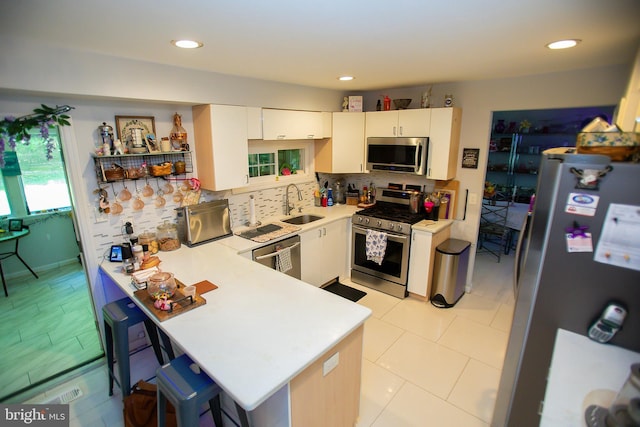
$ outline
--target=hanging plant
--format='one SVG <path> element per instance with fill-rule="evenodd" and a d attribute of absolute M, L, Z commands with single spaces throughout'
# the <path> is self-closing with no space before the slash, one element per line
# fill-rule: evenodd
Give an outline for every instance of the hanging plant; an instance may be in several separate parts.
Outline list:
<path fill-rule="evenodd" d="M 34 109 L 32 114 L 16 118 L 12 116 L 6 116 L 0 123 L 0 166 L 4 168 L 4 153 L 7 148 L 13 151 L 18 141 L 28 145 L 31 137 L 29 131 L 34 128 L 38 128 L 45 144 L 46 154 L 47 159 L 51 159 L 53 150 L 55 147 L 54 141 L 49 134 L 49 129 L 58 126 L 66 126 L 70 125 L 69 116 L 64 114 L 74 108 L 67 105 L 61 106 L 51 107 L 41 104 L 41 107 Z"/>

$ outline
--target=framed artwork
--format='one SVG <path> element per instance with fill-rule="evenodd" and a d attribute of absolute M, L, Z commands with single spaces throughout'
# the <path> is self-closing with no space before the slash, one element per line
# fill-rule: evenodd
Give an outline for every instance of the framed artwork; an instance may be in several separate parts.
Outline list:
<path fill-rule="evenodd" d="M 157 153 L 161 152 L 160 146 L 154 134 L 153 133 L 149 133 L 145 135 L 145 143 L 149 153 Z"/>
<path fill-rule="evenodd" d="M 9 231 L 21 231 L 23 228 L 23 220 L 21 219 L 10 219 L 9 222 Z"/>
<path fill-rule="evenodd" d="M 464 148 L 463 151 L 462 164 L 462 168 L 471 168 L 476 169 L 478 168 L 479 154 L 480 149 L 474 148 Z"/>
<path fill-rule="evenodd" d="M 136 128 L 142 128 L 141 134 L 144 136 L 151 134 L 155 135 L 155 120 L 153 116 L 117 116 L 115 118 L 117 134 L 117 138 L 121 140 L 124 144 L 129 138 L 131 129 Z"/>

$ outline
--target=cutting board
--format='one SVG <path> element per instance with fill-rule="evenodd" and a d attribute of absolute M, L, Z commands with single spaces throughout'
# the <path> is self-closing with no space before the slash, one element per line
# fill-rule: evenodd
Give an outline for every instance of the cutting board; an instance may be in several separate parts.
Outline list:
<path fill-rule="evenodd" d="M 440 192 L 449 194 L 449 201 L 447 209 L 443 209 L 442 204 L 439 211 L 438 219 L 455 219 L 456 215 L 456 210 L 458 206 L 458 201 L 460 182 L 456 180 L 450 180 L 448 181 L 437 181 L 434 187 L 434 191 L 438 191 Z"/>
<path fill-rule="evenodd" d="M 196 283 L 196 294 L 192 301 L 185 297 L 182 291 L 186 285 L 176 279 L 177 289 L 172 299 L 175 303 L 172 311 L 164 311 L 154 307 L 154 301 L 148 293 L 146 289 L 141 289 L 134 292 L 134 297 L 149 309 L 150 312 L 161 322 L 206 304 L 206 300 L 201 295 L 209 291 L 217 289 L 218 286 L 206 280 Z"/>

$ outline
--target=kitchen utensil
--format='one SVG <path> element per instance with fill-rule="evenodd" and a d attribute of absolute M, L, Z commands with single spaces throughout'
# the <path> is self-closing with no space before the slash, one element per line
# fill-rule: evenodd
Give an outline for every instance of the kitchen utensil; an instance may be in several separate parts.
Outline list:
<path fill-rule="evenodd" d="M 423 198 L 423 194 L 417 191 L 413 191 L 415 192 L 410 193 L 410 201 L 409 206 L 410 212 L 416 214 L 421 212 L 422 208 Z"/>
<path fill-rule="evenodd" d="M 132 198 L 132 194 L 131 193 L 126 186 L 126 184 L 125 183 L 124 187 L 117 196 L 117 198 L 124 202 L 128 201 Z"/>
<path fill-rule="evenodd" d="M 160 208 L 165 206 L 166 202 L 165 197 L 164 199 L 162 191 L 159 191 L 157 196 L 154 202 L 155 206 L 155 207 Z"/>
<path fill-rule="evenodd" d="M 173 195 L 173 201 L 178 204 L 182 202 L 183 198 L 183 194 L 180 192 L 175 192 Z"/>
<path fill-rule="evenodd" d="M 132 204 L 134 211 L 139 211 L 143 209 L 145 205 L 145 204 L 142 200 L 139 195 L 134 199 L 134 200 Z"/>
<path fill-rule="evenodd" d="M 143 197 L 149 197 L 153 196 L 154 192 L 153 188 L 149 185 L 148 181 L 145 186 L 143 188 L 141 193 Z"/>
<path fill-rule="evenodd" d="M 174 188 L 172 184 L 171 183 L 167 181 L 163 187 L 162 190 L 164 193 L 165 194 L 170 194 L 174 192 Z"/>

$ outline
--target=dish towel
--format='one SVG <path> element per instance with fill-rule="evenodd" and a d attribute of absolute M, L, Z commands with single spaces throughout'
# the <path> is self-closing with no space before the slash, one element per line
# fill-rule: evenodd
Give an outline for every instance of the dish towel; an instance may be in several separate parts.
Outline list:
<path fill-rule="evenodd" d="M 387 243 L 387 234 L 383 232 L 369 229 L 366 229 L 366 254 L 367 260 L 371 260 L 375 262 L 379 265 L 381 265 L 386 251 Z"/>
<path fill-rule="evenodd" d="M 291 248 L 287 247 L 279 250 L 275 261 L 276 266 L 276 270 L 285 273 L 292 269 L 293 267 L 291 259 Z"/>

